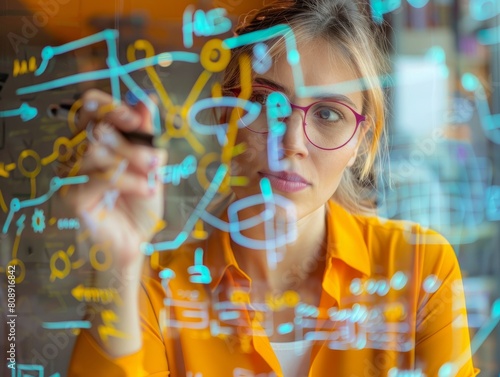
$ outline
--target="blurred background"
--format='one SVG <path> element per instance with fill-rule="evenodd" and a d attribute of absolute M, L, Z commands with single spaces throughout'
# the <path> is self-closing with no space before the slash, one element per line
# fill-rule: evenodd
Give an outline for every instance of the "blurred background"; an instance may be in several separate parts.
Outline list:
<path fill-rule="evenodd" d="M 148 56 L 148 52 L 187 51 L 198 54 L 211 36 L 193 35 L 193 46 L 185 46 L 183 39 L 183 14 L 188 6 L 208 12 L 215 8 L 224 8 L 234 27 L 245 13 L 261 6 L 264 0 L 140 0 L 0 0 L 0 228 L 0 274 L 7 273 L 7 265 L 16 266 L 17 322 L 16 332 L 18 376 L 65 376 L 77 329 L 49 329 L 44 323 L 80 319 L 85 311 L 81 287 L 88 281 L 92 267 L 104 268 L 107 262 L 105 249 L 82 254 L 73 246 L 77 243 L 79 222 L 52 196 L 55 158 L 67 152 L 74 125 L 61 117 L 87 88 L 97 87 L 110 92 L 110 82 L 92 77 L 84 81 L 29 93 L 19 93 L 18 89 L 84 72 L 93 72 L 106 68 L 110 45 L 98 42 L 72 49 L 51 60 L 40 75 L 35 74 L 42 65 L 42 49 L 46 46 L 58 46 L 109 29 L 119 30 L 115 44 L 119 61 L 124 63 Z M 364 2 L 364 7 L 380 24 L 390 41 L 391 73 L 386 82 L 389 106 L 390 173 L 378 182 L 377 200 L 381 216 L 413 220 L 439 231 L 453 244 L 462 267 L 475 363 L 482 371 L 481 376 L 492 377 L 500 374 L 500 232 L 500 0 L 373 0 Z M 175 62 L 154 67 L 154 72 L 137 71 L 130 74 L 137 84 L 147 90 L 154 90 L 155 74 L 167 92 L 179 116 L 190 94 L 201 98 L 207 90 L 206 84 L 195 94 L 203 69 L 200 64 Z M 168 231 L 175 235 L 189 215 L 203 188 L 178 184 L 169 193 L 178 203 L 167 212 Z M 180 164 L 192 149 L 201 148 L 205 156 L 218 150 L 209 139 L 186 140 L 180 131 L 172 146 L 177 152 L 169 163 Z M 6 279 L 2 279 L 0 294 L 2 318 L 7 314 Z M 0 326 L 1 352 L 6 355 L 8 329 L 4 320 Z M 13 212 L 15 201 L 31 204 Z M 214 159 L 205 161 L 208 175 Z M 10 376 L 12 372 L 2 365 L 4 375 Z M 216 37 L 224 38 L 231 35 L 230 31 Z"/>

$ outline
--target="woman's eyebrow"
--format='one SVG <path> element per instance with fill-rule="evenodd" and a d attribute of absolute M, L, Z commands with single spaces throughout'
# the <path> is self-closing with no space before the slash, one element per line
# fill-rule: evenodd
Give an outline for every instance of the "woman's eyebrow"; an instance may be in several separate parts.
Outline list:
<path fill-rule="evenodd" d="M 342 102 L 347 104 L 355 109 L 357 108 L 357 107 L 353 101 L 348 97 L 344 95 L 341 94 L 325 93 L 324 94 L 320 94 L 312 98 L 316 98 L 322 100 L 330 100 Z"/>
<path fill-rule="evenodd" d="M 330 100 L 342 102 L 347 104 L 357 110 L 357 107 L 353 101 L 348 97 L 344 95 L 336 93 L 317 93 L 319 94 L 310 98 L 321 100 Z M 288 90 L 283 86 L 269 79 L 262 77 L 255 77 L 255 83 L 267 86 L 278 91 L 289 95 Z"/>
<path fill-rule="evenodd" d="M 276 90 L 277 91 L 284 93 L 288 95 L 289 91 L 283 86 L 269 79 L 262 77 L 256 77 L 255 79 L 255 83 L 262 85 L 264 85 Z"/>

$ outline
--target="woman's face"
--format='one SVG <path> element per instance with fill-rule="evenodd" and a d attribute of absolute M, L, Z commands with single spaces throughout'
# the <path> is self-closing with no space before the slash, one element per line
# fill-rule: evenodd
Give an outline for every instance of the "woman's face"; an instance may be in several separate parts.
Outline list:
<path fill-rule="evenodd" d="M 304 132 L 303 124 L 304 112 L 296 108 L 285 121 L 286 129 L 281 144 L 283 158 L 281 171 L 274 171 L 270 168 L 268 160 L 267 138 L 269 134 L 258 134 L 246 128 L 239 129 L 236 144 L 245 143 L 246 151 L 233 159 L 233 176 L 244 176 L 248 181 L 248 185 L 232 187 L 238 199 L 261 193 L 259 182 L 265 177 L 269 179 L 274 193 L 285 197 L 294 203 L 298 220 L 305 217 L 324 205 L 332 196 L 337 188 L 345 168 L 351 166 L 355 160 L 360 138 L 360 126 L 352 139 L 341 148 L 334 150 L 323 150 L 318 148 L 309 141 Z M 324 86 L 343 83 L 358 79 L 353 70 L 338 57 L 324 41 L 298 46 L 302 73 L 305 86 Z M 273 63 L 272 67 L 269 71 L 254 78 L 254 85 L 263 84 L 284 93 L 293 104 L 306 107 L 320 99 L 314 97 L 300 98 L 295 95 L 294 78 L 291 68 L 286 59 L 286 54 L 281 54 Z M 333 100 L 340 95 L 345 96 L 339 100 L 353 108 L 357 113 L 361 114 L 363 101 L 361 92 L 335 93 L 330 90 L 325 90 Z"/>

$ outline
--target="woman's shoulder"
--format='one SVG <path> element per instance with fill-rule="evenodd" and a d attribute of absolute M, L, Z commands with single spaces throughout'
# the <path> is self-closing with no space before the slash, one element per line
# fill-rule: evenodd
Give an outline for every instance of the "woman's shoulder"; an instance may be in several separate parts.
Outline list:
<path fill-rule="evenodd" d="M 344 227 L 343 231 L 355 234 L 361 247 L 366 248 L 373 267 L 388 265 L 405 270 L 419 268 L 422 273 L 426 274 L 445 273 L 458 267 L 457 259 L 453 248 L 444 236 L 436 230 L 428 228 L 416 222 L 405 220 L 383 218 L 375 214 L 351 214 L 337 204 L 332 202 L 335 213 L 340 214 L 341 219 L 336 216 L 332 222 L 339 224 Z"/>
<path fill-rule="evenodd" d="M 392 239 L 401 238 L 412 244 L 449 244 L 444 236 L 435 230 L 413 221 L 401 219 L 389 219 L 378 215 L 375 208 L 372 213 L 357 214 L 351 213 L 334 201 L 330 201 L 330 216 L 334 217 L 338 223 L 343 223 L 350 222 L 354 224 L 364 233 L 370 234 L 373 233 L 383 238 L 380 239 L 390 238 Z"/>

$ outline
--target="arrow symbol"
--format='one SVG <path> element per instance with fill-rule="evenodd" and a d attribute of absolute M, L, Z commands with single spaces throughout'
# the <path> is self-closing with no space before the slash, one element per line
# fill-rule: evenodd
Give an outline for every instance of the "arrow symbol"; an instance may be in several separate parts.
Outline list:
<path fill-rule="evenodd" d="M 82 301 L 83 296 L 84 292 L 84 288 L 82 284 L 81 284 L 74 288 L 73 288 L 71 292 L 74 298 L 75 297 L 78 301 Z"/>

